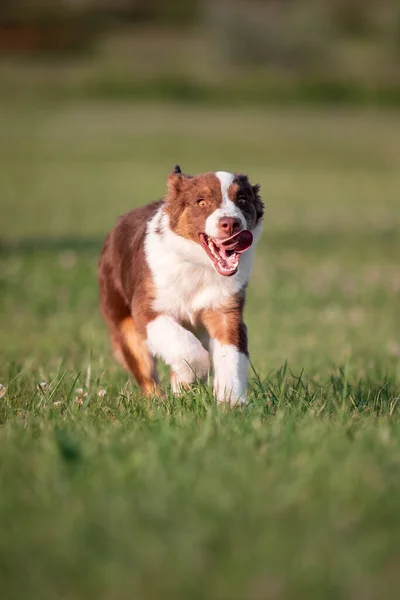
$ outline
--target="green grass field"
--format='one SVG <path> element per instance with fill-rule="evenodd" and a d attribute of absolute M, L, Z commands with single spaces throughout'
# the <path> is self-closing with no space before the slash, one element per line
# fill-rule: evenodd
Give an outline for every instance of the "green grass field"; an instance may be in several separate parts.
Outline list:
<path fill-rule="evenodd" d="M 1 290 L 0 295 L 0 449 L 0 584 L 2 599 L 120 600 L 125 599 L 354 599 L 397 598 L 400 581 L 400 269 L 400 122 L 397 113 L 347 111 L 251 110 L 87 102 L 33 106 L 22 101 L 0 105 Z M 131 379 L 113 362 L 99 309 L 95 267 L 104 236 L 120 213 L 163 195 L 166 175 L 177 162 L 187 173 L 218 169 L 243 171 L 261 184 L 266 207 L 265 231 L 259 246 L 246 308 L 253 371 L 249 385 L 249 405 L 231 410 L 216 407 L 207 386 L 165 402 L 142 399 Z"/>

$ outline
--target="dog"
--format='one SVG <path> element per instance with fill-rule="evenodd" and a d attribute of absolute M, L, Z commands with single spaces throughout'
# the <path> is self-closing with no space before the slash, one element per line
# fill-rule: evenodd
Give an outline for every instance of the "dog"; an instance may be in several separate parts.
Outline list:
<path fill-rule="evenodd" d="M 245 401 L 249 360 L 247 330 L 243 318 L 246 289 L 253 263 L 255 243 L 261 234 L 264 211 L 259 185 L 251 185 L 247 176 L 220 171 L 191 176 L 184 174 L 177 165 L 167 178 L 167 192 L 163 200 L 135 209 L 121 217 L 106 238 L 100 259 L 98 273 L 102 313 L 108 326 L 115 357 L 134 376 L 144 395 L 162 395 L 156 369 L 156 359 L 160 358 L 170 367 L 172 389 L 175 394 L 187 389 L 197 379 L 203 382 L 210 372 L 210 351 L 214 369 L 214 393 L 217 400 L 233 404 Z"/>

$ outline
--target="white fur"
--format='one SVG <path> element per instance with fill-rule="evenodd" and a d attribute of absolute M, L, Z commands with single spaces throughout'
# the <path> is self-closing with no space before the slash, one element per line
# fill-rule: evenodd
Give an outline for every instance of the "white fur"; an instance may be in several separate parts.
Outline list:
<path fill-rule="evenodd" d="M 199 310 L 207 308 L 218 308 L 222 302 L 238 292 L 247 284 L 251 271 L 254 255 L 254 243 L 241 257 L 237 273 L 231 277 L 224 277 L 217 272 L 208 256 L 200 245 L 174 233 L 170 228 L 167 215 L 161 207 L 149 223 L 145 243 L 145 252 L 156 290 L 156 296 L 153 307 L 156 312 L 168 315 L 179 321 L 184 320 L 194 324 L 195 315 Z M 256 239 L 261 231 L 261 222 L 253 231 Z"/>
<path fill-rule="evenodd" d="M 203 347 L 199 340 L 190 332 L 177 323 L 173 318 L 165 315 L 160 315 L 147 325 L 147 345 L 152 355 L 161 357 L 172 369 L 176 373 L 178 380 L 175 384 L 175 389 L 181 383 L 191 383 L 197 376 L 199 379 L 206 377 L 209 370 L 209 354 Z"/>
<path fill-rule="evenodd" d="M 215 173 L 220 182 L 222 197 L 222 205 L 217 209 L 206 219 L 205 232 L 208 236 L 218 238 L 220 234 L 218 228 L 218 224 L 221 218 L 228 217 L 238 218 L 240 220 L 243 230 L 247 227 L 245 219 L 241 211 L 229 197 L 228 194 L 228 190 L 234 180 L 234 175 L 230 173 L 220 171 Z"/>
<path fill-rule="evenodd" d="M 234 345 L 222 345 L 218 340 L 212 340 L 212 351 L 215 374 L 214 381 L 214 392 L 219 402 L 226 401 L 233 403 L 244 402 L 246 397 L 247 383 L 247 377 L 249 361 L 246 355 L 242 353 Z"/>

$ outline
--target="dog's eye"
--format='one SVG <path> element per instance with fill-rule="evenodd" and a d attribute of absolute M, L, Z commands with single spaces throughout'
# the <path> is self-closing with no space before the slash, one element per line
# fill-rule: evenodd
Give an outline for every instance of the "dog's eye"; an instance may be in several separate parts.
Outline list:
<path fill-rule="evenodd" d="M 198 199 L 196 203 L 197 203 L 198 206 L 202 207 L 206 207 L 207 205 L 207 203 L 205 199 L 201 198 L 199 199 Z"/>
<path fill-rule="evenodd" d="M 237 204 L 241 206 L 244 206 L 247 202 L 247 198 L 245 196 L 241 196 L 237 198 Z"/>

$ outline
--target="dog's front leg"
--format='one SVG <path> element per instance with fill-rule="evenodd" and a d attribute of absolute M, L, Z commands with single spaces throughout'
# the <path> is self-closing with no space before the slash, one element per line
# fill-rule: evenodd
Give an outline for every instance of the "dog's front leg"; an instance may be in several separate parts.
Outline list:
<path fill-rule="evenodd" d="M 239 302 L 233 306 L 218 310 L 208 311 L 204 313 L 203 319 L 211 338 L 211 347 L 214 369 L 214 392 L 218 402 L 224 401 L 234 404 L 245 401 L 247 388 L 247 378 L 249 362 L 247 333 L 247 329 L 242 319 L 243 302 Z"/>
<path fill-rule="evenodd" d="M 154 356 L 158 356 L 167 364 L 171 367 L 173 374 L 172 381 L 173 391 L 177 392 L 183 387 L 185 388 L 197 378 L 202 379 L 207 376 L 209 369 L 209 355 L 200 342 L 192 333 L 183 327 L 171 317 L 163 315 L 159 315 L 147 324 L 147 343 L 150 353 Z"/>

